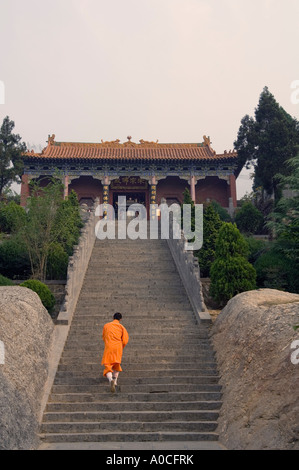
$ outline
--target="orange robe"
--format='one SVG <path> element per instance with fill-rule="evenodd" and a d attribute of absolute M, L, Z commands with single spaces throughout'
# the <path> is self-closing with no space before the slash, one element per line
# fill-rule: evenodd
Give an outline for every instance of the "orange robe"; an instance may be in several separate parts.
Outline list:
<path fill-rule="evenodd" d="M 118 372 L 122 371 L 120 364 L 121 364 L 123 351 L 129 340 L 129 336 L 127 331 L 124 326 L 120 324 L 119 320 L 115 320 L 111 322 L 104 325 L 103 330 L 103 339 L 105 346 L 101 364 L 105 366 L 105 369 L 103 373 L 104 377 L 109 372 L 118 371 Z"/>

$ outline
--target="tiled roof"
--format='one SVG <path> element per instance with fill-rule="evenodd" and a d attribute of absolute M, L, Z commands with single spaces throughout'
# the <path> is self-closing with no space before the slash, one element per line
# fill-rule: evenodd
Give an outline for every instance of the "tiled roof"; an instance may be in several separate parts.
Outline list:
<path fill-rule="evenodd" d="M 129 137 L 127 142 L 121 144 L 119 140 L 111 142 L 91 143 L 59 142 L 55 142 L 55 135 L 49 136 L 48 145 L 41 153 L 36 153 L 32 151 L 25 154 L 26 159 L 69 160 L 158 160 L 204 160 L 208 161 L 215 160 L 234 160 L 237 156 L 237 152 L 225 152 L 222 154 L 217 154 L 211 147 L 210 139 L 205 137 L 203 143 L 189 143 L 183 144 L 148 142 L 141 140 L 138 144 L 131 141 Z"/>

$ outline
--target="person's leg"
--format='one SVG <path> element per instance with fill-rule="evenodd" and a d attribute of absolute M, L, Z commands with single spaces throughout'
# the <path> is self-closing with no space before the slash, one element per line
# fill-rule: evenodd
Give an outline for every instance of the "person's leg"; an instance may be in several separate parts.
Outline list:
<path fill-rule="evenodd" d="M 112 375 L 113 371 L 112 366 L 111 364 L 104 364 L 105 368 L 103 372 L 103 376 L 107 378 L 109 380 L 109 384 L 110 383 L 112 379 Z"/>
<path fill-rule="evenodd" d="M 117 385 L 117 381 L 119 374 L 119 372 L 115 371 L 113 371 L 113 379 L 115 383 L 115 385 Z"/>
<path fill-rule="evenodd" d="M 109 383 L 113 380 L 113 376 L 112 372 L 108 372 L 106 375 L 107 379 L 108 379 Z"/>
<path fill-rule="evenodd" d="M 122 370 L 122 369 L 119 363 L 114 363 L 112 367 L 113 371 L 113 385 L 111 382 L 111 389 L 114 393 L 115 390 L 116 385 L 117 387 L 117 382 L 119 374 Z"/>

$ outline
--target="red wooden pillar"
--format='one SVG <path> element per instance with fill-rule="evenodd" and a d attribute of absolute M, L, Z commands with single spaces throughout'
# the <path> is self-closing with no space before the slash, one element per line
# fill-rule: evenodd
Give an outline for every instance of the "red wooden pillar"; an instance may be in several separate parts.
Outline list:
<path fill-rule="evenodd" d="M 236 179 L 234 174 L 230 174 L 232 175 L 229 175 L 229 199 L 230 197 L 234 208 L 238 207 L 237 206 L 237 200 L 236 183 Z"/>
<path fill-rule="evenodd" d="M 65 175 L 64 180 L 64 199 L 67 199 L 68 198 L 69 190 L 69 176 L 67 175 Z"/>
<path fill-rule="evenodd" d="M 195 181 L 195 176 L 191 175 L 190 182 L 191 194 L 191 198 L 194 203 L 196 203 L 196 198 Z"/>

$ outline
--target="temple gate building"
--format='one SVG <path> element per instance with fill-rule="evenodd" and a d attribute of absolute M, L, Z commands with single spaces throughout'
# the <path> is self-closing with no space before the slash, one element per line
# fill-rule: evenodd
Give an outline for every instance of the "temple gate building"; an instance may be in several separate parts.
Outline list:
<path fill-rule="evenodd" d="M 204 136 L 203 143 L 161 143 L 141 140 L 136 144 L 129 136 L 127 142 L 122 143 L 118 140 L 110 142 L 92 143 L 56 142 L 54 135 L 48 137 L 48 145 L 41 153 L 27 152 L 24 156 L 24 171 L 21 190 L 21 204 L 25 207 L 27 198 L 30 194 L 30 187 L 29 183 L 31 179 L 41 179 L 45 181 L 58 172 L 63 180 L 65 198 L 72 189 L 77 193 L 79 202 L 92 206 L 96 198 L 102 203 L 113 205 L 116 211 L 118 196 L 126 196 L 129 205 L 133 203 L 144 204 L 149 215 L 150 204 L 159 204 L 166 201 L 168 205 L 183 202 L 183 193 L 186 187 L 190 190 L 191 198 L 198 204 L 214 200 L 232 214 L 237 204 L 236 189 L 237 153 L 233 151 L 218 154 L 212 149 L 210 138 Z"/>

